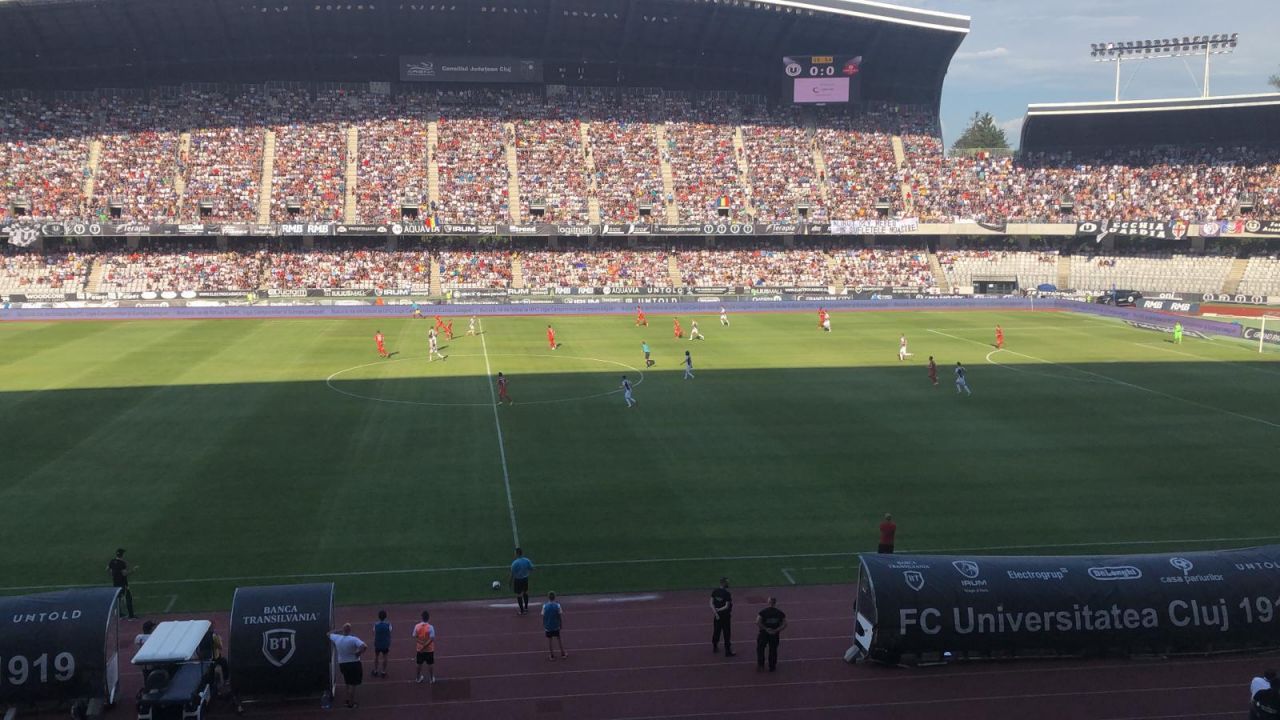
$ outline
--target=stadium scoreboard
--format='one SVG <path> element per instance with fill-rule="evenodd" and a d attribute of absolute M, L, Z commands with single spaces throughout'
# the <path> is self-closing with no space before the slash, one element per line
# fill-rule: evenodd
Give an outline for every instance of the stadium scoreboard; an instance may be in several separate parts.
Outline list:
<path fill-rule="evenodd" d="M 834 55 L 808 55 L 804 56 L 787 56 L 783 58 L 784 74 L 784 94 L 797 104 L 828 104 L 857 102 L 859 94 L 862 56 Z"/>

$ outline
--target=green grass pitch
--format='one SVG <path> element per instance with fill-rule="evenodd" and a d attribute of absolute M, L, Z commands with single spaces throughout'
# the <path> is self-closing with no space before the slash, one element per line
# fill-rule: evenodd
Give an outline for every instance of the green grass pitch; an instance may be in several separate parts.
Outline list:
<path fill-rule="evenodd" d="M 486 596 L 510 559 L 514 532 L 539 567 L 533 588 L 568 593 L 710 586 L 724 573 L 740 585 L 851 581 L 857 552 L 875 548 L 877 520 L 888 510 L 900 521 L 899 550 L 999 548 L 998 552 L 1136 552 L 1258 544 L 1279 533 L 1272 500 L 1280 426 L 1280 358 L 1236 341 L 1192 339 L 1177 347 L 1166 336 L 1109 320 L 1056 312 L 836 312 L 833 334 L 820 333 L 813 313 L 735 314 L 728 329 L 712 313 L 699 318 L 706 342 L 673 340 L 670 316 L 653 314 L 643 330 L 628 316 L 552 317 L 562 347 L 548 350 L 543 317 L 483 319 L 484 338 L 465 337 L 466 316 L 453 317 L 460 336 L 443 344 L 448 361 L 426 362 L 427 320 L 283 320 L 8 323 L 0 325 L 0 487 L 1 592 L 107 582 L 106 563 L 115 546 L 128 547 L 140 613 L 227 607 L 235 586 L 334 579 L 341 603 L 411 601 Z M 515 406 L 493 408 L 490 373 L 507 373 Z M 968 365 L 973 397 L 957 397 L 950 370 L 958 359 Z M 636 382 L 637 408 L 627 409 L 617 390 L 624 372 Z M 693 351 L 696 379 L 683 381 L 679 362 L 685 348 Z M 930 353 L 939 361 L 941 386 L 930 386 L 924 367 Z M 375 357 L 374 330 L 385 333 L 392 360 Z M 1005 328 L 1008 350 L 992 354 L 993 327 Z M 906 332 L 914 358 L 897 361 L 899 334 Z M 652 345 L 657 366 L 644 369 L 640 341 Z"/>

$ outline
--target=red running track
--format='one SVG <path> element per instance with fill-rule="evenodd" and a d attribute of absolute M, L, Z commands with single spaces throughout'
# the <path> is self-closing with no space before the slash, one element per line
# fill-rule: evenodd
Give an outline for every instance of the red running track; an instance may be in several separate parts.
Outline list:
<path fill-rule="evenodd" d="M 845 664 L 840 657 L 851 643 L 853 586 L 843 585 L 735 590 L 735 659 L 711 653 L 709 592 L 660 592 L 630 595 L 563 597 L 566 658 L 549 661 L 536 601 L 529 616 L 517 617 L 512 598 L 430 605 L 432 623 L 437 629 L 437 684 L 415 684 L 411 632 L 423 606 L 386 606 L 394 628 L 389 679 L 366 677 L 354 710 L 338 705 L 321 711 L 318 701 L 248 704 L 248 716 L 287 720 L 338 716 L 355 720 L 425 718 L 457 720 L 715 718 L 844 718 L 880 720 L 940 717 L 1057 720 L 1173 720 L 1246 718 L 1248 681 L 1266 662 L 1253 656 L 1160 661 L 1034 661 L 956 664 L 939 668 L 907 669 Z M 757 672 L 754 660 L 754 617 L 772 593 L 788 616 L 777 673 Z M 337 623 L 352 622 L 356 634 L 369 643 L 378 607 L 338 608 Z M 141 678 L 126 669 L 122 697 L 133 698 Z M 116 712 L 128 717 L 132 703 L 126 700 Z M 225 637 L 227 615 L 214 618 Z M 213 714 L 230 714 L 224 702 Z"/>

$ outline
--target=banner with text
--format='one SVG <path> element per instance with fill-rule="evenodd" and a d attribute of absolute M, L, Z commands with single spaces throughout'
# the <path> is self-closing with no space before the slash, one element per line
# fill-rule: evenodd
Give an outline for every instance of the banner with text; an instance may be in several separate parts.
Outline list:
<path fill-rule="evenodd" d="M 1009 655 L 1148 652 L 1168 653 L 1280 648 L 1280 545 L 1238 550 L 1122 556 L 1004 556 L 860 555 L 861 571 L 857 601 L 858 629 L 855 640 L 872 659 L 896 663 L 905 656 L 939 656 L 943 653 L 997 653 Z"/>

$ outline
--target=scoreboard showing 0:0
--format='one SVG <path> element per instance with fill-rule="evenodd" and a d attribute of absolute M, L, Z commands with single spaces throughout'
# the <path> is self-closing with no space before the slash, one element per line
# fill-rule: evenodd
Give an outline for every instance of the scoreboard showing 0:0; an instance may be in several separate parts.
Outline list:
<path fill-rule="evenodd" d="M 849 103 L 857 100 L 862 60 L 860 56 L 812 55 L 808 56 L 788 56 L 783 58 L 785 78 L 784 94 L 790 96 L 793 103 Z"/>

